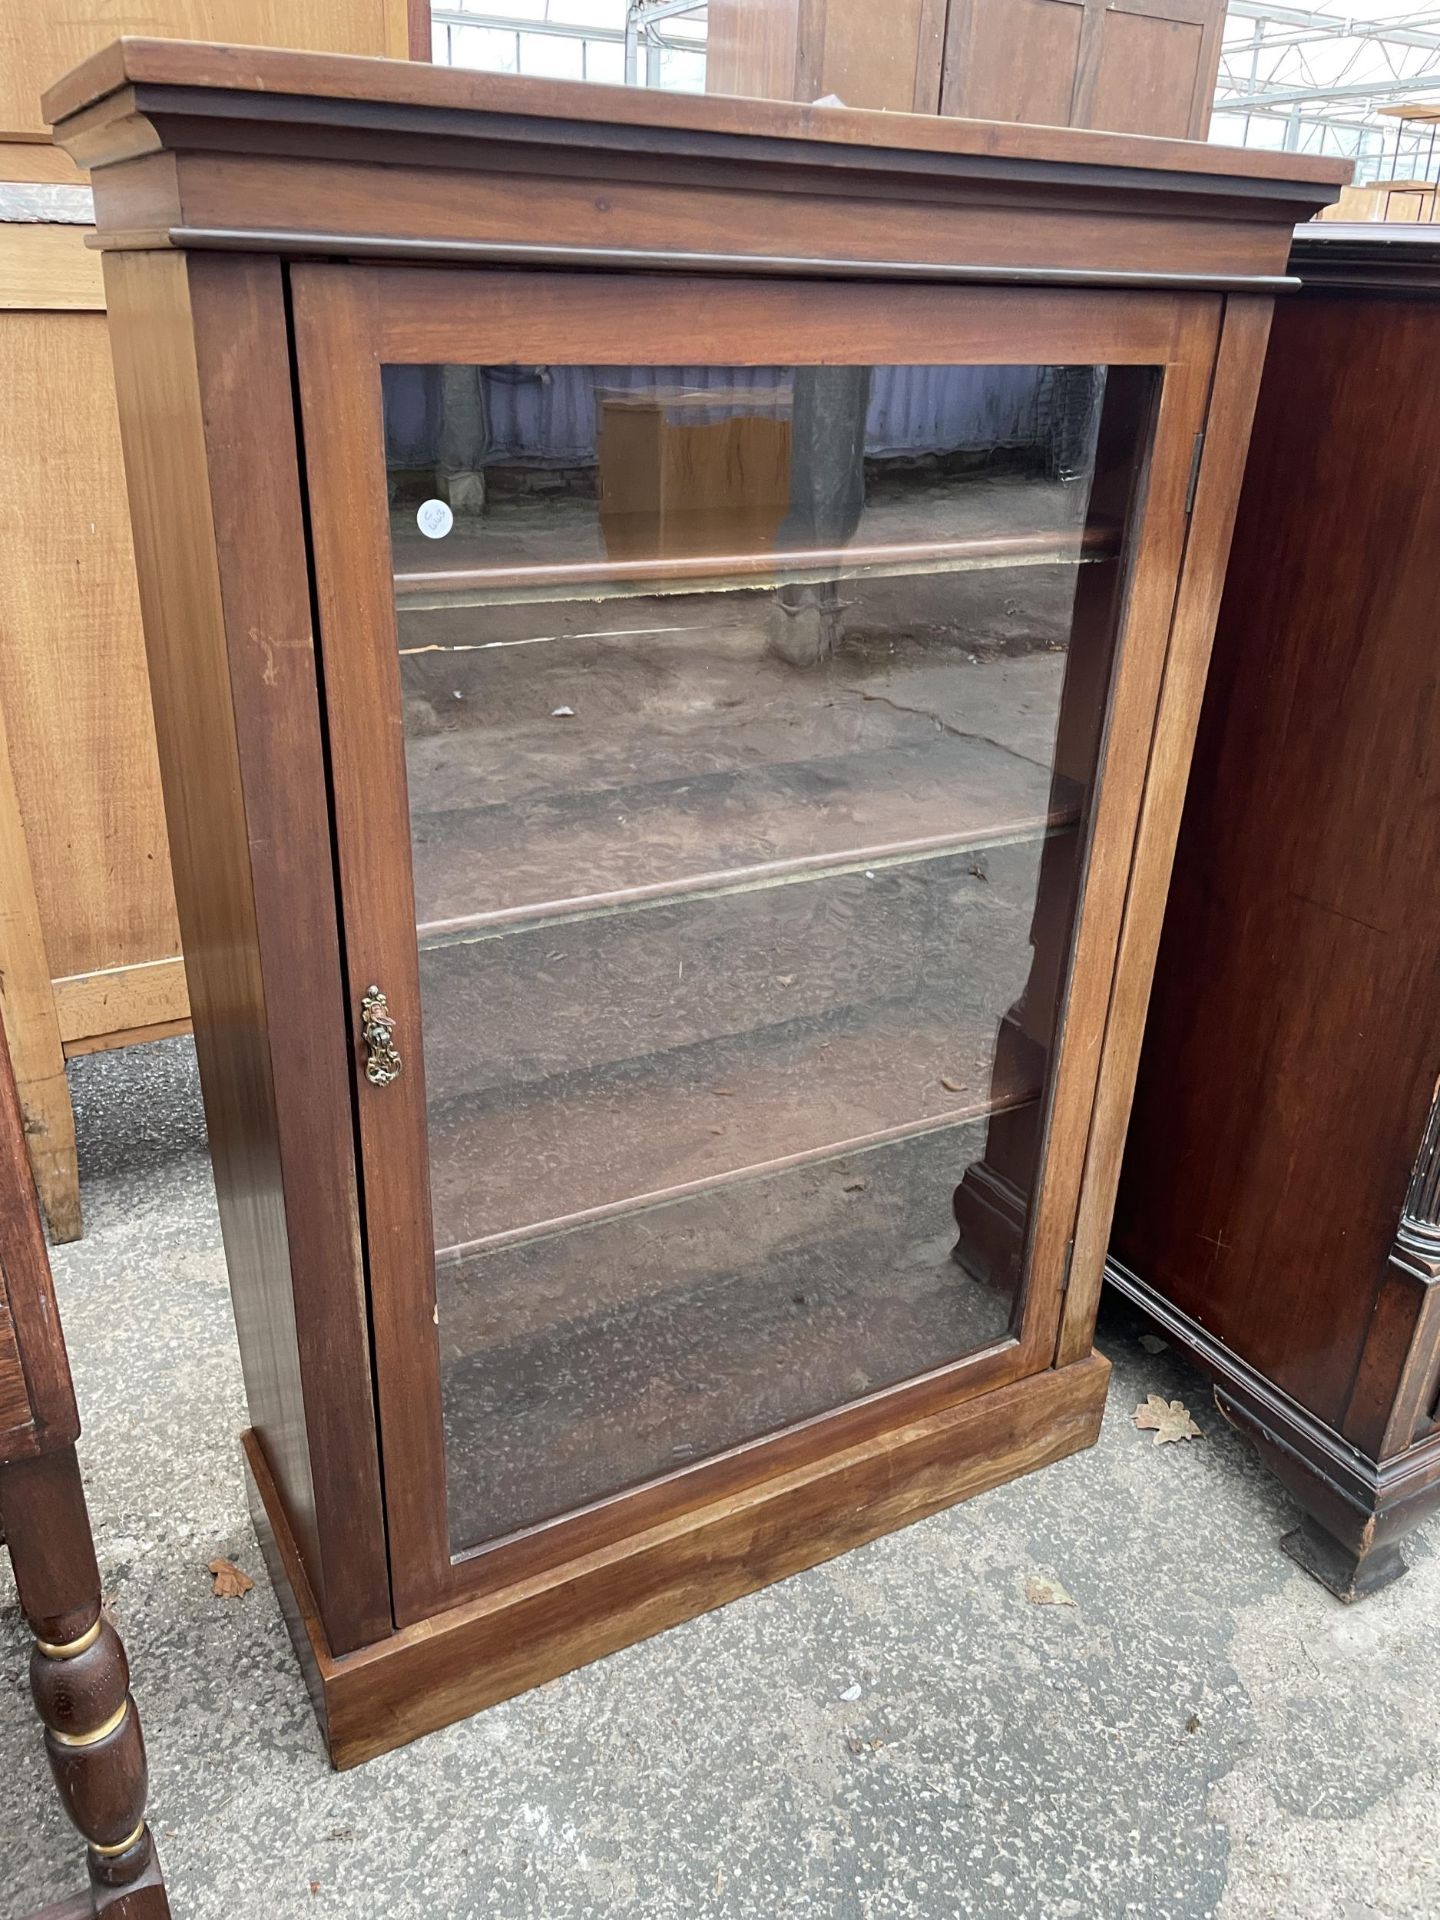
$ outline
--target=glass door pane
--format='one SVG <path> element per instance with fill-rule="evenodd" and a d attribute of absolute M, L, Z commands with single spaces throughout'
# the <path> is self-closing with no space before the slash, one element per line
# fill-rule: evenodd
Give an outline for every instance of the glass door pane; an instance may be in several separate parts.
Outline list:
<path fill-rule="evenodd" d="M 414 863 L 451 1545 L 456 1554 L 995 1345 L 1019 1324 L 1028 1219 L 1116 630 L 1124 523 L 1148 435 L 1155 376 L 1087 367 L 565 367 L 385 367 L 386 445 Z"/>

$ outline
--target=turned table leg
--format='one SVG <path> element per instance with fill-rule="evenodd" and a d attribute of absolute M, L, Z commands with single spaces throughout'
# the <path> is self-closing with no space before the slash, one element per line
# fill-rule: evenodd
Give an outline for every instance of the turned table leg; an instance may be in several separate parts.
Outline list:
<path fill-rule="evenodd" d="M 74 1447 L 65 1448 L 0 1469 L 0 1505 L 22 1608 L 35 1636 L 30 1673 L 32 1694 L 45 1728 L 45 1743 L 52 1771 L 67 1812 L 87 1842 L 93 1912 L 110 1920 L 168 1920 L 169 1910 L 149 1829 L 144 1818 L 147 1778 L 144 1746 L 123 1644 L 101 1612 L 100 1581 Z"/>

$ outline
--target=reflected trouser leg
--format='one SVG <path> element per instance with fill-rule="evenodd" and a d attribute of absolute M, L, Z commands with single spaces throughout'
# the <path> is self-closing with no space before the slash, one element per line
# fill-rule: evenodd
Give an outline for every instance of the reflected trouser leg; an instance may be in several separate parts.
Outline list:
<path fill-rule="evenodd" d="M 481 369 L 472 366 L 446 365 L 442 370 L 440 403 L 441 411 L 438 460 L 440 487 L 455 514 L 479 517 L 484 512 L 486 488 L 483 466 L 487 434 Z"/>
<path fill-rule="evenodd" d="M 792 428 L 791 508 L 776 537 L 781 552 L 844 546 L 852 536 L 863 512 L 865 431 L 872 370 L 867 367 L 801 367 L 795 371 Z M 834 580 L 783 586 L 776 596 L 772 625 L 773 651 L 793 666 L 811 665 L 830 656 L 837 642 L 845 603 Z"/>

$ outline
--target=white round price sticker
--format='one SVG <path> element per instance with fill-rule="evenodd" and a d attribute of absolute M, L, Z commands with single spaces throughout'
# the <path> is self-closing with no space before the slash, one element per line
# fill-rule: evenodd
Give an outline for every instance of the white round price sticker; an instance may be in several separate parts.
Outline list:
<path fill-rule="evenodd" d="M 452 510 L 447 503 L 437 498 L 427 499 L 419 508 L 416 517 L 418 527 L 422 534 L 431 539 L 444 538 L 453 528 L 454 518 Z"/>

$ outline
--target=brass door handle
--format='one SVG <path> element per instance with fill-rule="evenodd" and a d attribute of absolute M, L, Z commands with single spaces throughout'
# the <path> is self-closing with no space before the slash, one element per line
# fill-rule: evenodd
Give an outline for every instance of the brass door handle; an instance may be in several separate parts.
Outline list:
<path fill-rule="evenodd" d="M 401 1075 L 403 1062 L 394 1042 L 394 1020 L 390 1012 L 386 996 L 377 985 L 370 985 L 361 1000 L 361 1031 L 366 1051 L 365 1075 L 369 1083 L 379 1088 L 391 1084 Z"/>

